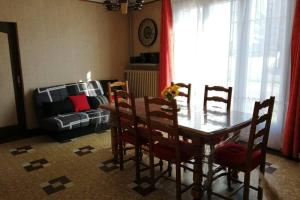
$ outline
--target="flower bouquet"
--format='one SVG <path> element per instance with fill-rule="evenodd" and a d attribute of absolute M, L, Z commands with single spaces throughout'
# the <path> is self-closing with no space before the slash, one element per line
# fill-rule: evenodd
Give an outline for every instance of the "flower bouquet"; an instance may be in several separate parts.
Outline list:
<path fill-rule="evenodd" d="M 165 87 L 161 93 L 161 96 L 170 101 L 174 100 L 175 97 L 178 96 L 179 92 L 179 88 L 181 88 L 177 85 L 173 85 L 171 86 Z M 170 110 L 170 108 L 166 108 L 162 107 L 162 109 L 166 110 Z"/>
<path fill-rule="evenodd" d="M 164 88 L 162 92 L 161 93 L 162 96 L 166 99 L 170 101 L 174 99 L 177 95 L 178 97 L 179 91 L 179 89 L 180 87 L 176 85 L 174 85 Z"/>

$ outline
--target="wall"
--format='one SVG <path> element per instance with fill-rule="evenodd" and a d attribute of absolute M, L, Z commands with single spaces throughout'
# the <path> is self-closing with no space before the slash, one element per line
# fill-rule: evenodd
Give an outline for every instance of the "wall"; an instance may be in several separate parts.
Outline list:
<path fill-rule="evenodd" d="M 0 94 L 4 94 L 2 96 L 6 98 L 0 98 L 0 127 L 12 126 L 17 124 L 17 116 L 15 100 L 12 75 L 11 70 L 10 56 L 8 38 L 6 33 L 0 32 Z"/>
<path fill-rule="evenodd" d="M 0 21 L 17 22 L 22 69 L 23 73 L 26 115 L 28 128 L 32 128 L 36 127 L 35 117 L 32 103 L 32 92 L 34 88 L 79 81 L 87 79 L 87 75 L 90 71 L 91 79 L 101 79 L 122 78 L 124 67 L 128 64 L 129 52 L 128 48 L 129 42 L 128 15 L 122 15 L 118 12 L 109 12 L 104 9 L 102 5 L 75 0 L 0 0 Z"/>
<path fill-rule="evenodd" d="M 142 52 L 159 52 L 160 50 L 160 23 L 161 17 L 160 19 L 161 13 L 161 1 L 156 2 L 144 5 L 143 9 L 140 11 L 134 11 L 130 13 L 131 19 L 131 43 L 130 41 L 131 47 L 131 55 L 133 56 L 137 56 Z M 149 18 L 153 19 L 156 23 L 157 24 L 158 32 L 157 38 L 155 42 L 152 46 L 148 47 L 144 47 L 140 42 L 138 36 L 138 29 L 141 22 L 144 18 Z"/>

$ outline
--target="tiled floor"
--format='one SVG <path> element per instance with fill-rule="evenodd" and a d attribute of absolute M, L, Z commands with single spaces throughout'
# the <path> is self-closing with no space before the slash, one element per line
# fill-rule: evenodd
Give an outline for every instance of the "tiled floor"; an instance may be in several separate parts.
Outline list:
<path fill-rule="evenodd" d="M 159 181 L 154 191 L 148 191 L 149 181 L 147 178 L 143 178 L 139 184 L 134 181 L 134 163 L 131 161 L 126 162 L 124 171 L 120 171 L 117 164 L 111 161 L 112 156 L 110 148 L 110 132 L 100 134 L 92 134 L 64 143 L 57 143 L 47 136 L 43 136 L 2 144 L 0 144 L 0 200 L 23 200 L 62 199 L 83 200 L 87 199 L 122 200 L 128 199 L 143 200 L 167 200 L 175 199 L 175 183 L 166 179 Z M 296 200 L 300 200 L 300 164 L 274 155 L 267 155 L 266 179 L 270 184 L 278 193 L 281 199 Z M 226 193 L 226 184 L 225 180 L 219 180 L 214 183 L 214 190 L 219 192 Z M 192 183 L 192 173 L 187 171 L 182 173 L 182 180 L 185 185 Z M 183 199 L 192 199 L 189 191 L 183 195 Z M 253 173 L 252 182 L 256 185 L 257 173 Z M 255 193 L 251 192 L 251 199 L 255 199 Z M 234 199 L 241 199 L 240 192 Z M 144 156 L 144 161 L 147 162 L 147 156 Z M 144 177 L 148 175 L 145 172 Z"/>

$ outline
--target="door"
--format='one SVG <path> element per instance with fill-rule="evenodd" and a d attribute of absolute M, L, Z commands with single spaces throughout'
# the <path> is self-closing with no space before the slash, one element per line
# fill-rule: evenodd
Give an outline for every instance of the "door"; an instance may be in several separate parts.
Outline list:
<path fill-rule="evenodd" d="M 23 85 L 21 73 L 21 69 L 19 51 L 18 41 L 17 34 L 17 27 L 15 23 L 0 22 L 0 139 L 4 139 L 8 137 L 12 136 L 12 133 L 19 132 L 25 129 L 25 119 L 24 104 Z"/>

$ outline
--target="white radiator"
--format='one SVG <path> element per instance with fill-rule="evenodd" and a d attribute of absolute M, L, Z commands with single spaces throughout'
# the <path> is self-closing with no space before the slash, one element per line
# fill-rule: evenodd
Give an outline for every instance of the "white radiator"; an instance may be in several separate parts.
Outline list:
<path fill-rule="evenodd" d="M 125 78 L 128 82 L 129 86 L 129 90 L 134 93 L 135 97 L 140 98 L 138 97 L 150 96 L 154 97 L 158 96 L 158 71 L 150 70 L 125 70 Z"/>

